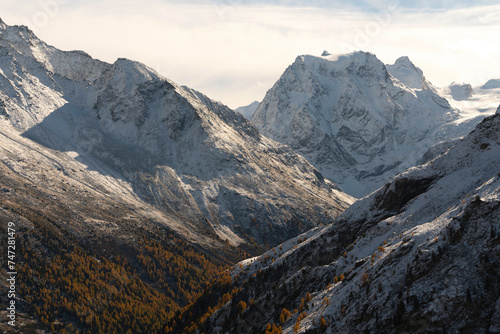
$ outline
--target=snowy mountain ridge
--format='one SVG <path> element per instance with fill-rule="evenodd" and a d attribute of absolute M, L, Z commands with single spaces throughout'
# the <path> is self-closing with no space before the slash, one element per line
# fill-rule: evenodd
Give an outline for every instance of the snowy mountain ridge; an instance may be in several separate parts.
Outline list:
<path fill-rule="evenodd" d="M 251 239 L 262 245 L 266 242 L 273 244 L 307 229 L 328 222 L 352 203 L 352 198 L 342 193 L 339 187 L 327 180 L 303 158 L 284 146 L 264 137 L 241 115 L 197 92 L 174 83 L 142 64 L 126 59 L 119 59 L 111 65 L 94 59 L 82 52 L 64 52 L 42 42 L 26 27 L 4 25 L 0 31 L 0 113 L 25 137 L 54 151 L 64 152 L 97 173 L 115 178 L 132 191 L 135 196 L 177 222 L 169 226 L 191 241 L 203 240 L 207 235 L 227 241 L 234 245 L 249 243 Z M 7 127 L 1 132 L 14 139 L 17 135 Z"/>
<path fill-rule="evenodd" d="M 407 56 L 403 56 L 398 58 L 393 65 L 385 65 L 389 73 L 395 78 L 396 78 L 408 88 L 421 90 L 422 89 L 432 89 L 432 84 L 425 78 L 422 70 L 414 65 L 411 61 Z"/>
<path fill-rule="evenodd" d="M 481 89 L 496 89 L 500 88 L 500 79 L 491 79 L 482 86 L 481 85 Z"/>
<path fill-rule="evenodd" d="M 298 57 L 269 91 L 252 118 L 252 123 L 264 134 L 291 147 L 305 157 L 328 178 L 332 179 L 351 195 L 361 197 L 375 190 L 395 174 L 415 165 L 426 151 L 435 144 L 462 136 L 469 132 L 480 119 L 476 117 L 464 118 L 459 110 L 452 107 L 448 101 L 439 95 L 438 89 L 425 79 L 422 72 L 406 57 L 399 58 L 394 65 L 385 65 L 373 54 L 360 51 L 343 55 L 333 55 L 326 53 L 320 57 L 308 55 Z"/>

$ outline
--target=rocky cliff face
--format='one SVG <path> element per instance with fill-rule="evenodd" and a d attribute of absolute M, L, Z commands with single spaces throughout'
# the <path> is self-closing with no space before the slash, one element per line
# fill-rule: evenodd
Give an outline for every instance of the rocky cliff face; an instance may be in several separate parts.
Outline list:
<path fill-rule="evenodd" d="M 352 203 L 351 197 L 342 193 L 339 187 L 327 180 L 303 158 L 286 147 L 263 136 L 242 116 L 198 92 L 171 82 L 143 64 L 121 58 L 112 64 L 101 62 L 80 51 L 64 52 L 42 42 L 26 27 L 1 25 L 0 34 L 0 112 L 5 121 L 2 132 L 14 139 L 18 132 L 49 150 L 63 153 L 102 177 L 96 179 L 107 192 L 126 192 L 169 217 L 170 227 L 194 242 L 202 242 L 207 234 L 237 245 L 255 241 L 259 244 L 275 244 L 308 228 L 327 223 Z"/>
<path fill-rule="evenodd" d="M 470 123 L 457 125 L 460 115 L 457 109 L 452 108 L 447 100 L 439 96 L 435 87 L 425 79 L 421 70 L 414 66 L 406 56 L 398 59 L 394 65 L 385 65 L 372 54 L 363 52 L 356 52 L 351 54 L 336 56 L 325 53 L 323 57 L 299 56 L 268 92 L 252 119 L 252 123 L 264 134 L 291 147 L 303 155 L 326 176 L 341 186 L 347 192 L 359 198 L 381 187 L 388 178 L 416 164 L 428 148 L 439 142 L 448 140 L 468 133 L 474 126 Z"/>
<path fill-rule="evenodd" d="M 230 272 L 233 282 L 228 290 L 237 291 L 229 302 L 215 312 L 199 329 L 208 333 L 251 333 L 264 331 L 268 323 L 281 327 L 283 333 L 314 333 L 318 332 L 367 333 L 465 332 L 486 333 L 500 333 L 500 289 L 496 283 L 499 279 L 500 231 L 500 177 L 497 166 L 500 162 L 500 115 L 494 115 L 486 119 L 469 135 L 441 156 L 425 165 L 411 169 L 397 176 L 376 192 L 358 201 L 328 227 L 314 230 L 290 240 L 257 258 L 246 260 L 238 265 Z M 243 311 L 237 306 L 241 300 L 249 306 Z"/>

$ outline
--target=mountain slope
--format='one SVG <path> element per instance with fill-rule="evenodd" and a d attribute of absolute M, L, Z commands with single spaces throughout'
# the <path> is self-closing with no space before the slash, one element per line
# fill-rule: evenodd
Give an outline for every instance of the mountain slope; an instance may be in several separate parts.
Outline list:
<path fill-rule="evenodd" d="M 460 117 L 458 110 L 453 108 L 424 77 L 422 71 L 413 65 L 406 56 L 398 59 L 395 64 L 386 66 L 372 54 L 363 51 L 345 55 L 299 56 L 269 91 L 252 118 L 252 123 L 265 135 L 289 145 L 304 156 L 328 178 L 332 179 L 348 193 L 357 197 L 363 196 L 380 187 L 390 177 L 414 165 L 431 145 L 463 135 L 470 131 L 475 123 L 459 123 Z"/>
<path fill-rule="evenodd" d="M 113 64 L 103 63 L 80 51 L 64 52 L 42 43 L 28 28 L 3 25 L 1 30 L 0 81 L 2 88 L 0 98 L 1 112 L 15 129 L 22 131 L 24 136 L 53 150 L 62 152 L 84 164 L 86 168 L 113 179 L 128 192 L 161 211 L 175 221 L 168 226 L 189 240 L 210 247 L 212 243 L 206 240 L 206 234 L 225 240 L 234 245 L 247 244 L 256 241 L 259 245 L 274 244 L 307 229 L 329 221 L 352 202 L 350 197 L 343 194 L 337 186 L 325 179 L 301 157 L 289 149 L 264 137 L 242 116 L 198 92 L 179 86 L 142 64 L 121 58 Z"/>
<path fill-rule="evenodd" d="M 10 123 L 2 115 L 0 122 L 0 221 L 1 247 L 7 249 L 7 227 L 9 222 L 15 223 L 16 248 L 16 328 L 1 322 L 0 333 L 31 333 L 52 327 L 57 331 L 63 328 L 68 332 L 77 327 L 82 333 L 101 328 L 105 333 L 130 330 L 137 333 L 146 333 L 161 329 L 164 323 L 178 310 L 194 300 L 217 275 L 225 267 L 248 256 L 245 252 L 225 244 L 210 233 L 197 237 L 197 244 L 187 241 L 188 228 L 173 217 L 142 201 L 124 181 L 91 170 L 65 153 L 49 149 L 22 136 L 10 127 Z M 7 294 L 6 256 L 2 260 L 0 292 Z M 2 299 L 2 306 L 6 310 L 8 299 Z M 184 229 L 185 233 L 176 233 L 175 229 Z M 120 309 L 125 313 L 117 314 L 116 309 Z M 212 244 L 210 248 L 198 245 Z M 123 307 L 125 301 L 131 308 Z M 139 322 L 131 319 L 145 318 Z"/>
<path fill-rule="evenodd" d="M 413 168 L 397 176 L 379 190 L 355 203 L 328 227 L 312 230 L 277 247 L 257 258 L 246 260 L 234 267 L 229 274 L 233 279 L 228 287 L 223 286 L 222 291 L 233 291 L 230 302 L 223 302 L 216 311 L 211 310 L 207 321 L 198 323 L 199 330 L 209 333 L 247 333 L 264 332 L 267 324 L 281 326 L 283 333 L 311 333 L 324 332 L 359 333 L 446 332 L 498 333 L 500 329 L 500 290 L 497 283 L 500 278 L 500 177 L 497 166 L 500 162 L 500 114 L 487 118 L 469 135 L 444 154 L 425 165 Z M 198 304 L 201 309 L 213 303 Z M 207 300 L 208 290 L 200 300 Z M 189 312 L 197 312 L 194 306 Z M 212 287 L 216 291 L 221 287 Z"/>

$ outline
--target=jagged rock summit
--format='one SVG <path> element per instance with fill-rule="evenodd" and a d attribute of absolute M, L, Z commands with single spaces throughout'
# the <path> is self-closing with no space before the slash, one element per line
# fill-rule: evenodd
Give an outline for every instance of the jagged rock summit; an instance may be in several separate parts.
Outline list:
<path fill-rule="evenodd" d="M 452 122 L 459 120 L 459 111 L 451 107 L 447 100 L 439 96 L 434 86 L 425 79 L 422 72 L 406 57 L 399 58 L 394 65 L 384 65 L 374 54 L 360 51 L 336 56 L 325 52 L 321 57 L 307 55 L 297 57 L 267 94 L 252 118 L 252 123 L 264 134 L 291 147 L 303 155 L 328 178 L 332 179 L 351 195 L 361 197 L 377 189 L 390 177 L 414 165 L 430 147 L 439 142 L 467 133 L 474 125 L 458 126 Z"/>
<path fill-rule="evenodd" d="M 406 87 L 414 89 L 420 89 L 429 88 L 431 85 L 425 78 L 423 73 L 421 69 L 415 66 L 407 56 L 402 56 L 396 60 L 396 62 L 392 65 L 386 65 L 388 71 L 392 76 L 396 78 L 403 83 Z"/>

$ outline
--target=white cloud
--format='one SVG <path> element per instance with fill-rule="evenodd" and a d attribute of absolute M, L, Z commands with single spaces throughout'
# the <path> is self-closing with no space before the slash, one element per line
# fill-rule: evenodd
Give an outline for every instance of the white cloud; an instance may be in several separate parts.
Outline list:
<path fill-rule="evenodd" d="M 500 55 L 498 35 L 499 25 L 495 20 L 500 12 L 500 6 L 475 7 L 445 11 L 410 11 L 381 4 L 388 3 L 377 1 L 379 12 L 365 13 L 327 8 L 313 8 L 237 5 L 242 1 L 220 1 L 202 4 L 188 4 L 159 1 L 108 0 L 96 1 L 57 0 L 23 1 L 3 0 L 0 9 L 1 17 L 9 24 L 32 22 L 35 15 L 45 12 L 40 3 L 67 2 L 58 7 L 43 26 L 33 28 L 40 38 L 62 49 L 81 49 L 100 59 L 110 62 L 121 56 L 146 63 L 177 83 L 190 86 L 233 107 L 260 100 L 288 65 L 300 54 L 320 54 L 325 48 L 331 52 L 342 52 L 349 48 L 363 49 L 375 53 L 383 62 L 392 62 L 401 55 L 407 55 L 422 69 L 429 80 L 438 85 L 444 85 L 454 81 L 464 81 L 479 85 L 492 77 L 500 77 L 500 70 L 495 61 Z"/>

